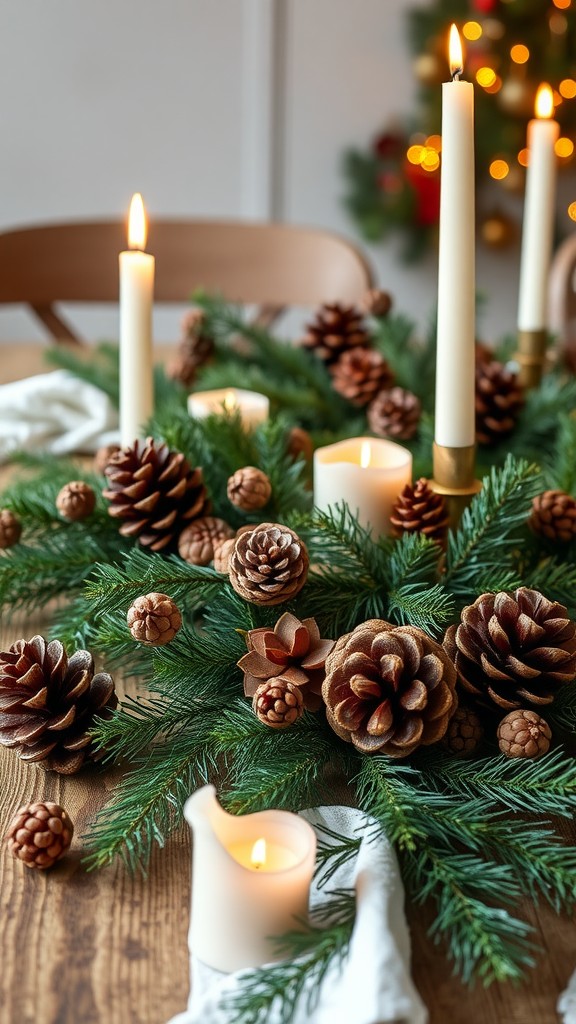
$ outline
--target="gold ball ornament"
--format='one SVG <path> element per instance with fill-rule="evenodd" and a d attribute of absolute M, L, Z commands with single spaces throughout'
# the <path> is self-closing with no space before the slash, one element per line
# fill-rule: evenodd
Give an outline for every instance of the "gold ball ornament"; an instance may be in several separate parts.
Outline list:
<path fill-rule="evenodd" d="M 423 53 L 415 58 L 412 65 L 415 76 L 421 84 L 432 85 L 441 82 L 443 77 L 444 69 L 438 56 L 433 53 Z"/>
<path fill-rule="evenodd" d="M 512 219 L 500 212 L 495 212 L 486 216 L 482 221 L 480 225 L 480 235 L 484 244 L 492 248 L 504 248 L 510 245 L 514 240 L 516 232 L 516 228 Z"/>

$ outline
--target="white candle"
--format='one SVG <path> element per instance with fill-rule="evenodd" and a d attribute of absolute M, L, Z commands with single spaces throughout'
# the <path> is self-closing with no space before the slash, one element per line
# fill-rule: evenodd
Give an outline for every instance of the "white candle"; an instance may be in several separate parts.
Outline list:
<path fill-rule="evenodd" d="M 269 401 L 267 397 L 260 393 L 238 388 L 223 388 L 209 391 L 196 392 L 188 395 L 188 410 L 191 418 L 202 419 L 211 414 L 222 414 L 239 412 L 242 424 L 245 429 L 252 429 L 260 423 L 266 421 L 269 415 Z"/>
<path fill-rule="evenodd" d="M 462 52 L 457 29 L 453 24 L 450 35 L 450 69 L 453 80 L 442 85 L 442 146 L 439 257 L 435 424 L 435 440 L 438 445 L 454 447 L 471 446 L 475 441 L 474 391 L 475 387 L 475 210 L 474 183 L 474 99 L 472 83 L 457 80 L 462 71 Z"/>
<path fill-rule="evenodd" d="M 323 511 L 339 503 L 346 502 L 352 513 L 356 515 L 360 524 L 371 531 L 374 536 L 390 534 L 390 514 L 394 503 L 406 484 L 411 483 L 412 467 L 412 455 L 407 449 L 389 440 L 370 438 L 351 438 L 316 450 L 314 454 L 314 506 Z"/>
<path fill-rule="evenodd" d="M 120 289 L 120 434 L 122 446 L 130 446 L 142 435 L 143 427 L 153 410 L 152 306 L 153 300 L 155 260 L 153 256 L 143 251 L 146 243 L 146 220 L 141 196 L 137 193 L 133 197 L 130 209 L 128 237 L 129 250 L 119 253 Z"/>
<path fill-rule="evenodd" d="M 316 840 L 314 831 L 304 819 L 284 811 L 270 810 L 244 816 L 228 815 L 217 802 L 214 786 L 207 785 L 188 798 L 183 811 L 193 831 L 192 907 L 189 943 L 192 952 L 204 963 L 225 972 L 257 966 L 279 958 L 273 939 L 300 927 L 298 919 L 307 920 L 309 892 L 315 862 Z"/>
<path fill-rule="evenodd" d="M 559 134 L 559 123 L 551 118 L 554 110 L 552 89 L 545 83 L 538 88 L 535 106 L 536 117 L 529 122 L 527 136 L 529 155 L 526 182 L 523 224 L 519 294 L 518 328 L 526 331 L 541 330 L 547 327 L 547 304 L 548 276 L 552 250 L 555 201 L 556 163 L 554 146 Z"/>

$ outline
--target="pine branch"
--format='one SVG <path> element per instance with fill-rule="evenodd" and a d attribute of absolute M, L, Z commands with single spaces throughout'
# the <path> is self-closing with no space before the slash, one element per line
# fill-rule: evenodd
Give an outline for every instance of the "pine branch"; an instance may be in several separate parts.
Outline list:
<path fill-rule="evenodd" d="M 322 889 L 330 882 L 337 871 L 353 857 L 357 856 L 362 842 L 362 837 L 342 836 L 325 826 L 314 824 L 318 839 L 317 845 L 315 877 L 317 888 Z M 322 835 L 329 837 L 332 841 L 331 844 L 322 840 Z"/>

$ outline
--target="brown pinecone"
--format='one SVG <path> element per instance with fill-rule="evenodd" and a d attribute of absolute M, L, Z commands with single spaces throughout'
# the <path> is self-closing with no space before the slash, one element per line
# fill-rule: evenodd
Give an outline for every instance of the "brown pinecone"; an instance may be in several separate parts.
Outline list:
<path fill-rule="evenodd" d="M 456 757 L 465 757 L 475 752 L 481 741 L 484 734 L 484 729 L 478 715 L 471 709 L 460 704 L 450 720 L 446 734 L 442 742 Z"/>
<path fill-rule="evenodd" d="M 393 506 L 390 518 L 394 535 L 399 538 L 405 532 L 411 533 L 416 532 L 441 543 L 445 540 L 449 524 L 449 517 L 447 508 L 443 497 L 432 490 L 425 478 L 421 478 L 413 485 L 407 483 Z"/>
<path fill-rule="evenodd" d="M 262 508 L 269 502 L 272 492 L 271 482 L 265 472 L 253 466 L 246 466 L 239 469 L 227 480 L 227 497 L 234 506 L 244 511 L 254 511 Z"/>
<path fill-rule="evenodd" d="M 92 488 L 83 481 L 71 481 L 62 488 L 56 497 L 56 507 L 61 516 L 70 521 L 81 521 L 90 516 L 94 510 L 96 502 L 96 496 Z"/>
<path fill-rule="evenodd" d="M 476 364 L 475 404 L 476 424 L 476 437 L 479 444 L 488 445 L 495 443 L 512 432 L 516 424 L 519 413 L 524 403 L 524 390 L 518 379 L 518 374 L 496 360 L 487 360 L 477 359 Z"/>
<path fill-rule="evenodd" d="M 302 693 L 298 686 L 281 678 L 274 678 L 261 683 L 256 690 L 253 696 L 252 706 L 255 714 L 267 726 L 278 729 L 287 728 L 303 715 L 304 707 L 304 702 Z"/>
<path fill-rule="evenodd" d="M 550 704 L 560 687 L 573 681 L 576 674 L 576 624 L 569 619 L 565 606 L 550 601 L 537 591 L 522 587 L 513 593 L 483 594 L 473 604 L 462 609 L 460 625 L 449 627 L 443 644 L 456 665 L 459 685 L 483 705 L 508 710 Z"/>
<path fill-rule="evenodd" d="M 184 455 L 177 451 L 170 451 L 167 445 L 150 439 L 137 440 L 133 446 L 124 448 L 112 457 L 106 468 L 107 487 L 102 492 L 109 503 L 108 514 L 123 521 L 120 530 L 121 535 L 137 538 L 141 545 L 160 552 L 174 542 L 187 523 L 209 512 L 210 506 L 200 467 L 191 468 Z"/>
<path fill-rule="evenodd" d="M 134 639 L 151 646 L 158 646 L 166 644 L 176 635 L 182 624 L 182 618 L 179 609 L 169 596 L 161 593 L 153 592 L 146 595 L 138 597 L 129 608 L 127 615 L 127 623 L 131 634 Z"/>
<path fill-rule="evenodd" d="M 518 709 L 507 714 L 499 724 L 497 732 L 498 743 L 500 751 L 508 757 L 537 759 L 548 751 L 552 734 L 549 726 L 545 720 L 533 710 L 525 709 Z"/>
<path fill-rule="evenodd" d="M 234 537 L 234 530 L 222 519 L 210 516 L 204 516 L 195 520 L 184 529 L 178 539 L 178 553 L 188 564 L 206 566 L 213 560 L 215 548 L 225 541 Z"/>
<path fill-rule="evenodd" d="M 263 523 L 243 531 L 237 535 L 229 564 L 229 573 L 231 585 L 241 597 L 252 603 L 271 606 L 286 602 L 297 595 L 306 582 L 309 564 L 307 549 L 296 533 L 286 526 L 273 523 Z"/>
<path fill-rule="evenodd" d="M 22 639 L 0 654 L 0 744 L 14 748 L 23 761 L 42 762 L 43 766 L 65 775 L 77 773 L 88 759 L 98 759 L 99 753 L 94 750 L 89 732 L 95 724 L 95 716 L 106 717 L 117 703 L 112 676 L 105 672 L 94 673 L 93 656 L 87 650 L 78 650 L 69 658 L 61 642 L 57 640 L 48 643 L 38 635 L 27 641 Z"/>
<path fill-rule="evenodd" d="M 576 535 L 576 499 L 562 490 L 548 490 L 532 499 L 532 511 L 528 521 L 529 525 L 534 532 L 540 534 L 553 542 L 570 542 Z"/>
<path fill-rule="evenodd" d="M 0 549 L 5 549 L 10 547 L 17 543 L 20 539 L 22 531 L 21 523 L 18 517 L 9 509 L 0 509 Z"/>
<path fill-rule="evenodd" d="M 372 288 L 367 291 L 364 296 L 362 302 L 362 309 L 369 315 L 379 318 L 385 317 L 390 311 L 392 307 L 392 296 L 387 292 L 377 288 Z"/>
<path fill-rule="evenodd" d="M 182 320 L 182 336 L 176 354 L 168 369 L 168 374 L 171 378 L 180 382 L 186 387 L 191 387 L 195 381 L 197 370 L 209 360 L 214 355 L 214 340 L 203 331 L 205 316 L 203 310 L 192 310 Z"/>
<path fill-rule="evenodd" d="M 331 367 L 333 388 L 342 396 L 358 407 L 363 407 L 369 404 L 377 394 L 391 385 L 393 380 L 393 374 L 388 364 L 384 358 L 378 351 L 365 348 L 356 348 L 343 352 Z"/>
<path fill-rule="evenodd" d="M 229 574 L 229 568 L 230 556 L 234 547 L 235 537 L 232 537 L 214 546 L 213 562 L 214 568 L 218 573 Z"/>
<path fill-rule="evenodd" d="M 287 441 L 287 451 L 294 461 L 298 458 L 302 458 L 307 462 L 311 462 L 313 455 L 314 445 L 311 437 L 309 433 L 301 427 L 295 426 L 290 429 Z"/>
<path fill-rule="evenodd" d="M 335 732 L 365 753 L 383 753 L 391 757 L 406 757 L 422 744 L 429 745 L 442 739 L 457 705 L 456 690 L 456 674 L 453 663 L 441 646 L 420 629 L 410 626 L 395 627 L 383 620 L 368 620 L 340 638 L 326 660 L 326 677 L 322 687 L 322 694 L 327 707 L 327 718 Z"/>
<path fill-rule="evenodd" d="M 367 348 L 370 344 L 370 338 L 364 322 L 362 313 L 353 307 L 344 306 L 339 303 L 323 304 L 317 313 L 314 321 L 307 326 L 305 335 L 301 341 L 302 346 L 312 351 L 327 364 L 333 363 L 343 351 L 360 347 Z"/>
<path fill-rule="evenodd" d="M 370 430 L 378 436 L 398 440 L 409 440 L 416 434 L 420 420 L 421 410 L 421 403 L 414 393 L 397 386 L 379 392 L 369 406 L 367 412 L 367 417 Z"/>
<path fill-rule="evenodd" d="M 74 830 L 73 825 L 67 813 L 60 805 L 50 802 L 39 802 L 24 805 L 16 813 L 10 823 L 5 838 L 9 852 L 15 857 L 31 868 L 48 869 L 66 852 L 70 845 Z"/>
<path fill-rule="evenodd" d="M 110 444 L 102 447 L 97 451 L 94 457 L 94 467 L 96 471 L 104 475 L 106 467 L 113 456 L 120 451 L 120 446 L 116 444 Z"/>

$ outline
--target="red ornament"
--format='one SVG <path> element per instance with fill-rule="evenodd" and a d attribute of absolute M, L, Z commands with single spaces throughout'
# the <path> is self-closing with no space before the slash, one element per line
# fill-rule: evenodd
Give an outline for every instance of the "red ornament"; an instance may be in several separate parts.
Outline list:
<path fill-rule="evenodd" d="M 471 0 L 471 6 L 476 12 L 487 15 L 493 13 L 498 6 L 499 0 Z"/>
<path fill-rule="evenodd" d="M 407 163 L 405 167 L 405 174 L 415 193 L 416 198 L 415 221 L 418 226 L 425 227 L 435 226 L 439 223 L 440 201 L 440 179 L 438 173 L 425 171 L 418 165 Z"/>
<path fill-rule="evenodd" d="M 373 140 L 373 152 L 383 160 L 394 160 L 399 158 L 404 148 L 404 140 L 401 134 L 391 131 L 381 133 Z"/>

